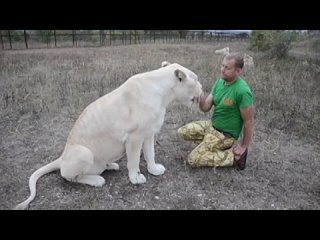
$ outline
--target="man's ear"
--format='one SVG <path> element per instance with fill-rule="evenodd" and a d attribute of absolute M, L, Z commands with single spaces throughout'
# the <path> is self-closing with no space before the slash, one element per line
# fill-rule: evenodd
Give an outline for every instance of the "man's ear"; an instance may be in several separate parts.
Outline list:
<path fill-rule="evenodd" d="M 237 68 L 237 75 L 241 74 L 241 73 L 243 69 L 241 68 Z"/>
<path fill-rule="evenodd" d="M 186 74 L 180 70 L 178 69 L 177 68 L 174 72 L 175 76 L 179 79 L 180 82 L 186 78 Z"/>

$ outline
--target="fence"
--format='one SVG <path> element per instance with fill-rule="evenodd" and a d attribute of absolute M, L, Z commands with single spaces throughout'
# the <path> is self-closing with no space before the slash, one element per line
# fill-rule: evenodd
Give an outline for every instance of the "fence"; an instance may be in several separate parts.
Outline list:
<path fill-rule="evenodd" d="M 249 40 L 249 34 L 224 34 L 222 31 L 218 32 L 194 31 L 158 31 L 147 30 L 143 31 L 135 30 L 58 30 L 6 30 L 0 30 L 0 36 L 1 48 L 4 50 L 11 49 L 24 49 L 68 47 L 98 47 L 112 45 L 124 45 L 131 44 L 154 43 L 159 42 L 166 43 L 197 42 L 222 41 L 230 41 Z"/>

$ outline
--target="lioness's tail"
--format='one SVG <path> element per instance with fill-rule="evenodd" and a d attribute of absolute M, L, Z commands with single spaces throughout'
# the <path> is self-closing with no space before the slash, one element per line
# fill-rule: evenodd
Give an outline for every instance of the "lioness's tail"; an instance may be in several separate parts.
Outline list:
<path fill-rule="evenodd" d="M 28 207 L 29 203 L 35 198 L 36 194 L 36 183 L 39 178 L 44 175 L 53 171 L 60 169 L 60 167 L 61 157 L 54 161 L 44 166 L 37 170 L 30 176 L 29 183 L 30 195 L 28 199 L 23 202 L 19 204 L 15 207 L 15 210 L 23 210 Z"/>

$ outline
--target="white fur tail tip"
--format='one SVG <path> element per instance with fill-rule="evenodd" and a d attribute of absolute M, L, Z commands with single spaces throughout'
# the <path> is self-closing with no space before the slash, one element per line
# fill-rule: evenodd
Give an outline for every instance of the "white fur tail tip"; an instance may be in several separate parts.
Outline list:
<path fill-rule="evenodd" d="M 29 201 L 25 201 L 25 202 L 19 204 L 12 210 L 24 210 L 28 207 L 29 203 Z"/>
<path fill-rule="evenodd" d="M 166 61 L 164 61 L 161 63 L 161 67 L 164 67 L 170 65 L 170 62 Z"/>

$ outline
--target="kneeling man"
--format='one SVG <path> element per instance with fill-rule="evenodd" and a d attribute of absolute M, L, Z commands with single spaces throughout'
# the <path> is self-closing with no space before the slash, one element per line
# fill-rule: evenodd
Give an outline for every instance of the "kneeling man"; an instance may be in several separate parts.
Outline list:
<path fill-rule="evenodd" d="M 221 68 L 221 78 L 216 81 L 213 86 L 210 94 L 206 99 L 201 95 L 199 103 L 200 110 L 207 113 L 214 105 L 214 109 L 211 120 L 207 121 L 198 121 L 190 123 L 178 129 L 178 135 L 185 140 L 190 140 L 200 144 L 188 155 L 188 162 L 191 167 L 209 166 L 213 167 L 234 166 L 241 171 L 245 168 L 249 144 L 251 140 L 253 131 L 253 95 L 251 89 L 244 79 L 240 77 L 244 63 L 243 56 L 238 53 L 229 53 L 223 60 Z M 237 142 L 241 134 L 242 136 L 241 140 Z"/>

